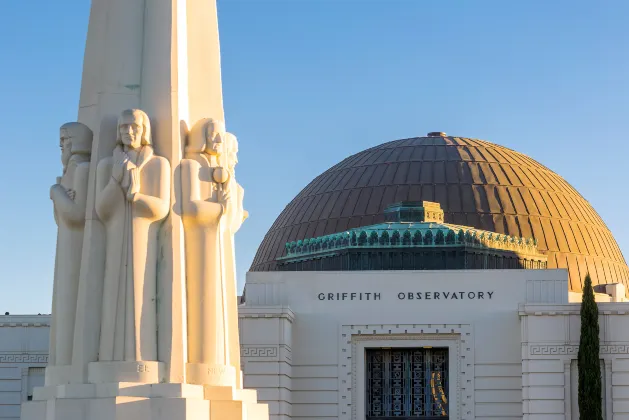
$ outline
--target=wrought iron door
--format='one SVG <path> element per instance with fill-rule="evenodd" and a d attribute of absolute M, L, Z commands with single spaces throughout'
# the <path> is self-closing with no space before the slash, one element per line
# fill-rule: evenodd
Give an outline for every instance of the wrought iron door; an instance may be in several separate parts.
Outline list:
<path fill-rule="evenodd" d="M 400 348 L 396 349 L 366 349 L 366 391 L 366 420 L 406 419 L 441 420 L 448 419 L 448 349 L 438 348 Z"/>

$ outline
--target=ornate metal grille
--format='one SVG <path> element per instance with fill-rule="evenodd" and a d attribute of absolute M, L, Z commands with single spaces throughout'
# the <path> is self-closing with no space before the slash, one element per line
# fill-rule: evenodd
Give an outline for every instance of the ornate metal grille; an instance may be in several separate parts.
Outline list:
<path fill-rule="evenodd" d="M 367 394 L 366 405 L 367 420 L 406 419 L 443 420 L 448 418 L 448 349 L 438 348 L 401 348 L 397 349 L 366 349 L 367 368 L 366 383 Z"/>

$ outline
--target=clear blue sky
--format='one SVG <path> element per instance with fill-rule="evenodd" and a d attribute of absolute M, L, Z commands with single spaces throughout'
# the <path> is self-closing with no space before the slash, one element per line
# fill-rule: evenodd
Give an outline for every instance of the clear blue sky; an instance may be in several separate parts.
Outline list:
<path fill-rule="evenodd" d="M 246 206 L 251 216 L 237 236 L 239 283 L 242 288 L 245 273 L 264 234 L 287 203 L 315 176 L 350 154 L 390 140 L 421 135 L 431 131 L 485 139 L 524 152 L 559 173 L 589 200 L 611 229 L 624 252 L 629 258 L 629 160 L 629 36 L 627 31 L 628 1 L 534 0 L 522 1 L 486 0 L 466 1 L 390 0 L 219 0 L 225 106 L 228 127 L 240 140 L 239 180 L 246 190 Z M 89 0 L 3 1 L 0 16 L 0 114 L 4 157 L 0 175 L 4 183 L 0 211 L 0 312 L 23 313 L 50 312 L 56 232 L 48 190 L 59 174 L 58 126 L 76 119 Z"/>

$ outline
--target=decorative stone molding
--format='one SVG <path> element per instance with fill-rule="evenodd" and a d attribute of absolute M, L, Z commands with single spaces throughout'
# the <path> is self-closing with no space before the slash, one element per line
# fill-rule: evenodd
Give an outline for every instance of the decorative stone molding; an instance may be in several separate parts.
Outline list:
<path fill-rule="evenodd" d="M 463 324 L 382 324 L 378 325 L 342 325 L 341 330 L 339 364 L 339 420 L 355 420 L 357 417 L 355 400 L 352 396 L 352 391 L 357 389 L 356 343 L 371 340 L 377 341 L 386 340 L 410 340 L 414 341 L 429 340 L 441 340 L 458 343 L 454 350 L 455 354 L 450 355 L 451 366 L 456 363 L 459 374 L 451 379 L 456 380 L 457 406 L 450 406 L 450 418 L 473 419 L 474 415 L 473 393 L 474 389 L 474 358 L 473 331 L 471 325 Z"/>
<path fill-rule="evenodd" d="M 579 345 L 566 344 L 564 345 L 529 345 L 529 356 L 561 355 L 574 356 L 578 356 Z M 629 354 L 629 345 L 615 345 L 600 345 L 600 354 Z"/>
<path fill-rule="evenodd" d="M 256 359 L 256 361 L 286 361 L 290 362 L 292 359 L 292 350 L 290 346 L 286 345 L 273 346 L 263 345 L 242 345 L 240 350 L 241 356 L 245 361 L 248 359 Z"/>
<path fill-rule="evenodd" d="M 519 304 L 519 316 L 555 316 L 580 315 L 580 303 L 569 303 L 567 304 L 556 304 L 552 305 L 538 304 Z M 629 315 L 629 311 L 627 308 L 626 303 L 609 302 L 601 302 L 598 304 L 600 316 L 607 315 Z"/>
<path fill-rule="evenodd" d="M 241 350 L 241 357 L 277 357 L 278 353 L 278 347 L 242 347 Z"/>
<path fill-rule="evenodd" d="M 600 352 L 604 354 L 629 354 L 629 345 L 604 345 L 600 347 Z"/>
<path fill-rule="evenodd" d="M 240 318 L 255 319 L 270 319 L 275 318 L 286 319 L 292 322 L 293 320 L 294 319 L 286 314 L 242 314 L 238 317 Z"/>
<path fill-rule="evenodd" d="M 36 321 L 31 321 L 33 320 L 28 321 L 16 322 L 5 322 L 0 316 L 0 327 L 14 327 L 12 328 L 19 327 L 41 327 L 50 328 L 50 319 L 46 316 L 42 316 L 43 319 Z"/>
<path fill-rule="evenodd" d="M 48 363 L 48 354 L 35 354 L 13 353 L 0 353 L 0 363 L 44 363 L 44 364 Z"/>
<path fill-rule="evenodd" d="M 240 306 L 238 309 L 238 313 L 239 319 L 271 319 L 276 318 L 288 320 L 292 324 L 295 320 L 295 315 L 291 309 L 287 307 L 277 306 L 263 306 L 246 304 Z"/>
<path fill-rule="evenodd" d="M 578 352 L 578 346 L 572 345 L 534 345 L 529 347 L 529 351 L 530 355 L 576 355 Z"/>
<path fill-rule="evenodd" d="M 465 246 L 469 248 L 483 249 L 506 250 L 533 257 L 541 262 L 540 268 L 546 267 L 546 256 L 539 252 L 536 239 L 511 236 L 493 232 L 480 230 L 469 227 L 443 223 L 443 210 L 440 217 L 437 213 L 429 213 L 426 221 L 422 220 L 411 223 L 407 222 L 393 222 L 351 229 L 344 232 L 289 242 L 285 244 L 286 255 L 278 258 L 278 262 L 305 256 L 320 256 L 334 250 L 353 248 L 377 248 L 446 247 Z"/>

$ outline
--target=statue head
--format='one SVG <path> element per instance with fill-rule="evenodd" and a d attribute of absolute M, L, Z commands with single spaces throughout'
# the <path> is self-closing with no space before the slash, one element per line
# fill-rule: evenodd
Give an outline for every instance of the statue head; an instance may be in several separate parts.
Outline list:
<path fill-rule="evenodd" d="M 60 128 L 60 145 L 62 152 L 62 163 L 65 168 L 73 155 L 85 155 L 89 156 L 91 153 L 93 134 L 89 127 L 79 122 L 72 122 L 64 124 Z"/>
<path fill-rule="evenodd" d="M 232 173 L 238 161 L 237 153 L 238 155 L 238 141 L 235 135 L 230 133 L 226 133 L 225 146 L 225 162 L 224 164 Z"/>
<path fill-rule="evenodd" d="M 186 153 L 204 153 L 216 156 L 220 155 L 223 151 L 222 143 L 225 132 L 224 123 L 220 121 L 209 118 L 204 118 L 195 123 L 188 136 L 186 149 Z"/>
<path fill-rule="evenodd" d="M 205 153 L 216 156 L 219 156 L 225 152 L 224 143 L 224 138 L 226 133 L 224 124 L 222 121 L 214 120 L 210 120 L 207 125 L 206 132 L 206 146 Z"/>
<path fill-rule="evenodd" d="M 125 146 L 132 149 L 138 149 L 143 146 L 151 145 L 151 137 L 150 120 L 148 116 L 144 111 L 137 109 L 129 109 L 122 112 L 118 120 L 116 144 Z"/>

